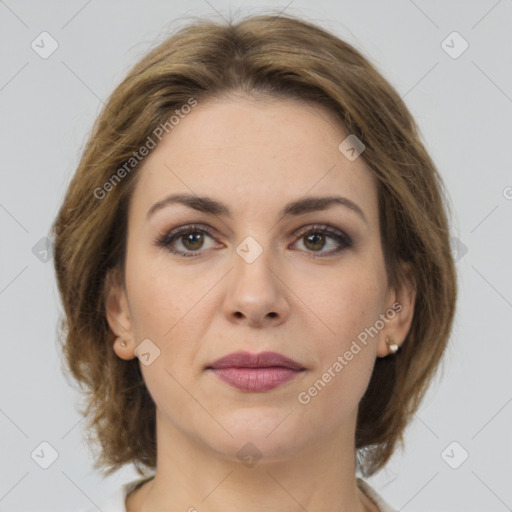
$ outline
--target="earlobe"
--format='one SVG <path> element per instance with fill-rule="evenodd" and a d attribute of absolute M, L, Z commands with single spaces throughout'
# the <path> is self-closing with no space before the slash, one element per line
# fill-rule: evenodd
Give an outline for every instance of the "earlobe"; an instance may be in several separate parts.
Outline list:
<path fill-rule="evenodd" d="M 377 357 L 385 357 L 399 352 L 406 338 L 411 326 L 414 315 L 414 309 L 416 297 L 416 284 L 412 265 L 408 263 L 402 263 L 402 277 L 400 282 L 390 295 L 390 299 L 392 302 L 389 306 L 387 312 L 388 321 L 382 331 L 380 332 L 377 353 Z"/>
<path fill-rule="evenodd" d="M 132 343 L 133 338 L 129 307 L 120 272 L 118 269 L 111 269 L 107 274 L 105 281 L 104 296 L 105 310 L 106 318 L 110 328 L 117 337 L 114 343 L 113 348 L 117 355 L 123 359 L 130 359 L 134 357 Z"/>
<path fill-rule="evenodd" d="M 385 336 L 385 341 L 391 354 L 395 354 L 398 351 L 399 347 L 389 336 Z"/>
<path fill-rule="evenodd" d="M 135 357 L 133 344 L 126 339 L 118 336 L 114 342 L 113 349 L 117 356 L 125 360 L 129 360 Z"/>

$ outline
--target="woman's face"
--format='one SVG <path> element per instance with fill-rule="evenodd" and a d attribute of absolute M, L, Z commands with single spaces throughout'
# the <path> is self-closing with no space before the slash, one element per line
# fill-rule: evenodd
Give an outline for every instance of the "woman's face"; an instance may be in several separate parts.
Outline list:
<path fill-rule="evenodd" d="M 269 460 L 288 456 L 354 427 L 358 404 L 368 385 L 376 357 L 388 354 L 384 338 L 387 334 L 400 344 L 410 325 L 403 312 L 391 315 L 390 308 L 401 297 L 388 287 L 380 236 L 376 182 L 363 158 L 349 159 L 338 148 L 348 135 L 325 109 L 292 100 L 259 100 L 240 98 L 201 103 L 179 122 L 145 160 L 131 200 L 129 212 L 125 284 L 112 287 L 107 309 L 113 331 L 131 341 L 125 349 L 116 342 L 114 349 L 121 358 L 130 359 L 141 342 L 141 369 L 148 389 L 158 409 L 157 418 L 164 430 L 177 432 L 231 459 L 250 441 Z M 217 359 L 240 350 L 248 353 L 277 352 L 299 363 L 301 371 L 280 368 L 212 370 Z M 324 198 L 341 198 L 324 204 Z M 221 377 L 238 381 L 238 387 Z M 171 200 L 178 193 L 184 201 Z"/>

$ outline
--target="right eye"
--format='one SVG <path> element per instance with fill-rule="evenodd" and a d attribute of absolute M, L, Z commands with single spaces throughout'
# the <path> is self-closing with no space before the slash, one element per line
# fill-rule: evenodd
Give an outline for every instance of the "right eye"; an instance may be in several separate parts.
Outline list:
<path fill-rule="evenodd" d="M 207 226 L 189 225 L 174 229 L 164 235 L 157 241 L 157 245 L 166 249 L 172 253 L 184 257 L 196 257 L 202 253 L 196 254 L 200 250 L 205 250 L 203 247 L 207 238 L 213 240 L 213 232 Z M 215 243 L 209 247 L 206 247 L 206 249 L 214 247 Z M 181 248 L 177 247 L 181 245 Z"/>

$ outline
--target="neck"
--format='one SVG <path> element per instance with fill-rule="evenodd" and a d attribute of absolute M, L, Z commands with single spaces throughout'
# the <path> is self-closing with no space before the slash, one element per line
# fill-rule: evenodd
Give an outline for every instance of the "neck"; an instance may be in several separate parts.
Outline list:
<path fill-rule="evenodd" d="M 247 465 L 236 459 L 229 459 L 201 443 L 196 442 L 158 417 L 157 422 L 157 444 L 158 448 L 157 467 L 154 479 L 143 486 L 137 496 L 132 496 L 127 503 L 128 512 L 146 512 L 156 510 L 171 510 L 192 512 L 235 511 L 254 512 L 264 510 L 295 512 L 318 512 L 328 510 L 335 512 L 377 512 L 377 508 L 357 487 L 355 477 L 355 459 L 354 436 L 347 436 L 344 429 L 327 440 L 311 444 L 290 456 L 265 461 L 265 456 L 252 465 L 250 458 L 246 459 Z"/>

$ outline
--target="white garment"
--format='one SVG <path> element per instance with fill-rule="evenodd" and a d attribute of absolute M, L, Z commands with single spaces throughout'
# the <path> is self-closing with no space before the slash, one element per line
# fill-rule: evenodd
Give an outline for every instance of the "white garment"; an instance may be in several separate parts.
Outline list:
<path fill-rule="evenodd" d="M 140 485 L 153 477 L 148 478 L 142 478 L 125 484 L 107 499 L 98 504 L 99 509 L 103 512 L 126 512 L 126 508 L 125 503 L 127 495 Z M 371 486 L 360 478 L 356 478 L 357 485 L 362 492 L 370 498 L 378 507 L 380 512 L 398 512 L 382 499 Z M 98 512 L 98 508 L 94 507 L 83 512 Z"/>

